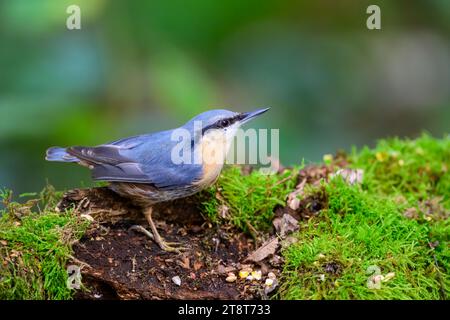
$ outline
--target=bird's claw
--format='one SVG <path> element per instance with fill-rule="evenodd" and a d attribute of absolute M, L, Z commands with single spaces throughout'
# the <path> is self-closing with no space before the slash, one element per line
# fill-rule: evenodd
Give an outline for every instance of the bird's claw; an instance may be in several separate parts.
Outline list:
<path fill-rule="evenodd" d="M 131 230 L 139 232 L 144 234 L 157 243 L 160 248 L 164 251 L 169 252 L 173 252 L 180 253 L 180 252 L 188 250 L 188 247 L 183 246 L 181 243 L 175 242 L 167 242 L 158 235 L 155 238 L 155 235 L 140 225 L 134 225 L 128 229 Z"/>
<path fill-rule="evenodd" d="M 188 248 L 184 246 L 180 243 L 176 242 L 167 242 L 164 240 L 160 239 L 159 241 L 156 241 L 157 243 L 163 251 L 170 252 L 174 252 L 179 253 L 188 250 Z"/>

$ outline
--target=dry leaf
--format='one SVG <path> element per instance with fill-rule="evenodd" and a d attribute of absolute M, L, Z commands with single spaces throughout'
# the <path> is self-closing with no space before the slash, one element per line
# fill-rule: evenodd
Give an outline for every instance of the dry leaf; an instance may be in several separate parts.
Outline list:
<path fill-rule="evenodd" d="M 273 224 L 275 228 L 277 233 L 283 237 L 288 234 L 293 232 L 299 229 L 298 221 L 290 215 L 289 214 L 285 214 L 280 218 L 276 218 L 274 219 Z"/>
<path fill-rule="evenodd" d="M 298 198 L 298 196 L 303 194 L 303 190 L 306 183 L 306 178 L 304 178 L 301 183 L 297 185 L 296 189 L 288 195 L 287 204 L 292 210 L 296 210 L 298 209 L 300 205 L 300 201 Z"/>
<path fill-rule="evenodd" d="M 226 274 L 232 272 L 236 270 L 236 267 L 231 266 L 227 266 L 219 265 L 217 269 L 218 273 L 221 274 Z M 195 263 L 194 265 L 194 270 L 195 268 Z"/>
<path fill-rule="evenodd" d="M 277 237 L 273 237 L 275 238 L 270 239 L 263 244 L 263 245 L 248 256 L 245 261 L 249 261 L 258 262 L 275 253 L 279 246 L 279 241 Z"/>

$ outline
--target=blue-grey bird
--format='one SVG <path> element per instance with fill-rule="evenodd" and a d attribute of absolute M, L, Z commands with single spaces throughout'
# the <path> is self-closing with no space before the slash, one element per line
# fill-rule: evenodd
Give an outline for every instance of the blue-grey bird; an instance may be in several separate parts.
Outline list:
<path fill-rule="evenodd" d="M 109 182 L 108 187 L 120 195 L 129 198 L 144 208 L 144 214 L 153 232 L 148 231 L 141 226 L 136 226 L 136 230 L 142 231 L 150 237 L 165 251 L 178 251 L 183 248 L 176 247 L 174 243 L 167 242 L 160 236 L 152 219 L 152 205 L 159 202 L 167 201 L 192 195 L 211 185 L 217 180 L 230 147 L 239 127 L 245 123 L 270 109 L 265 108 L 250 112 L 238 113 L 227 110 L 210 110 L 198 115 L 179 128 L 175 129 L 130 137 L 93 147 L 74 146 L 65 148 L 57 147 L 52 147 L 47 150 L 46 157 L 47 161 L 73 162 L 88 167 L 92 172 L 92 179 Z"/>

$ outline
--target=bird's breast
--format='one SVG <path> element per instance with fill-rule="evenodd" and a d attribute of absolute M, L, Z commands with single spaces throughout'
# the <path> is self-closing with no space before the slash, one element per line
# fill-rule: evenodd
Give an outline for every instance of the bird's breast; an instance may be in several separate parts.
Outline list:
<path fill-rule="evenodd" d="M 201 178 L 194 183 L 203 187 L 211 185 L 216 181 L 223 167 L 228 149 L 227 141 L 223 134 L 217 134 L 213 135 L 205 136 L 201 139 L 199 150 L 201 154 L 202 174 Z"/>

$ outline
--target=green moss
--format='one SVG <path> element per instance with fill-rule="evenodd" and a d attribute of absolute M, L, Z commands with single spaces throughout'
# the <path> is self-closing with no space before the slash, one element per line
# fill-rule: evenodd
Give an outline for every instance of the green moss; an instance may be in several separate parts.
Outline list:
<path fill-rule="evenodd" d="M 71 244 L 82 235 L 87 227 L 87 222 L 83 221 L 70 212 L 58 213 L 53 211 L 57 196 L 50 188 L 41 194 L 40 200 L 31 200 L 23 204 L 10 201 L 11 193 L 3 191 L 2 194 L 6 209 L 1 212 L 0 223 L 0 266 L 0 299 L 70 299 L 72 292 L 66 285 L 67 277 L 66 264 L 71 254 Z M 40 204 L 44 209 L 33 212 L 35 204 Z"/>
<path fill-rule="evenodd" d="M 440 139 L 436 139 L 424 133 L 420 138 L 414 140 L 393 138 L 388 140 L 380 140 L 375 149 L 364 148 L 360 151 L 354 149 L 350 158 L 352 167 L 363 169 L 365 178 L 363 188 L 371 192 L 404 197 L 410 204 L 414 205 L 419 201 L 430 198 L 430 196 L 442 197 L 442 204 L 450 210 L 450 136 Z"/>
<path fill-rule="evenodd" d="M 287 170 L 281 174 L 264 174 L 257 170 L 252 171 L 249 175 L 243 175 L 239 167 L 236 166 L 225 169 L 222 173 L 216 185 L 211 188 L 207 191 L 210 195 L 209 200 L 203 204 L 206 216 L 212 221 L 216 223 L 230 223 L 239 229 L 245 232 L 251 232 L 252 230 L 265 231 L 270 227 L 274 216 L 273 210 L 276 205 L 285 205 L 286 198 L 289 193 L 294 188 L 297 169 Z"/>
<path fill-rule="evenodd" d="M 320 219 L 303 224 L 301 231 L 297 234 L 298 242 L 287 249 L 284 253 L 286 263 L 283 275 L 284 281 L 280 297 L 285 299 L 441 299 L 441 286 L 432 251 L 429 245 L 429 225 L 403 217 L 398 207 L 392 200 L 370 194 L 356 186 L 349 186 L 338 177 L 325 186 L 329 199 L 329 208 L 322 212 Z M 369 289 L 367 285 L 368 275 L 365 270 L 372 265 L 380 268 L 383 275 L 394 271 L 395 277 L 382 285 L 380 290 Z M 448 256 L 447 252 L 439 257 L 440 263 Z M 323 273 L 324 281 L 319 280 Z M 442 245 L 441 250 L 447 250 Z"/>
<path fill-rule="evenodd" d="M 365 170 L 362 185 L 349 185 L 339 177 L 323 183 L 322 192 L 327 194 L 328 203 L 318 218 L 302 223 L 300 231 L 295 235 L 298 242 L 284 250 L 283 254 L 286 262 L 282 275 L 282 284 L 278 297 L 284 299 L 447 299 L 450 291 L 450 249 L 449 245 L 450 227 L 448 216 L 450 181 L 448 169 L 450 162 L 450 138 L 439 140 L 424 135 L 416 140 L 404 140 L 394 139 L 380 141 L 374 150 L 366 148 L 358 152 L 354 149 L 351 159 L 351 166 Z M 366 270 L 371 266 L 379 267 L 382 275 L 395 272 L 394 278 L 381 283 L 381 289 L 368 288 L 367 282 L 370 275 Z M 413 206 L 422 211 L 415 219 L 405 217 L 405 210 Z M 425 210 L 423 204 L 426 200 L 434 204 L 427 211 L 442 211 L 438 217 Z"/>

